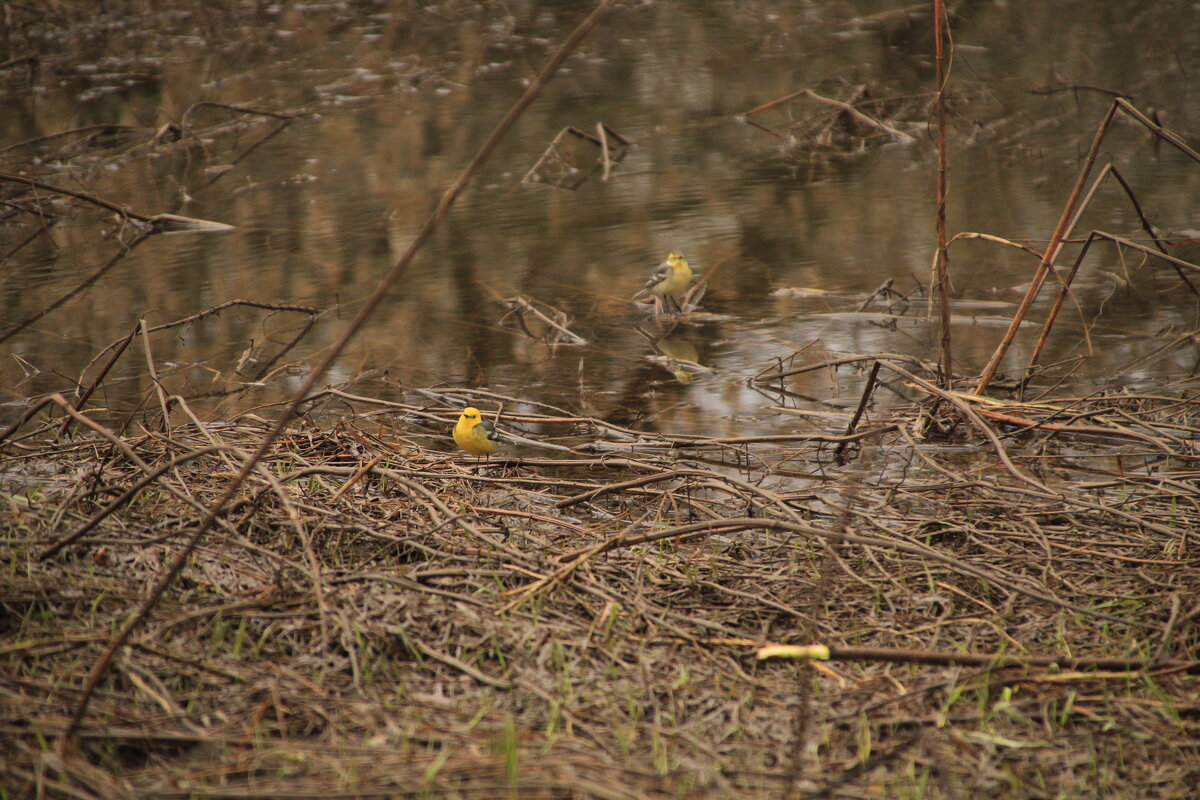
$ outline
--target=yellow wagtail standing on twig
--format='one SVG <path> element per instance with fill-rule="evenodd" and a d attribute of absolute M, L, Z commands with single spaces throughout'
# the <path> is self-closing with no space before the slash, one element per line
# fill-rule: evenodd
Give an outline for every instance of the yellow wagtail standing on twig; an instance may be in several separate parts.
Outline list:
<path fill-rule="evenodd" d="M 633 298 L 635 300 L 647 294 L 658 298 L 669 298 L 677 310 L 682 310 L 674 296 L 686 289 L 692 280 L 693 274 L 685 257 L 677 251 L 672 251 L 667 257 L 665 262 L 655 270 L 642 289 Z"/>
<path fill-rule="evenodd" d="M 479 410 L 474 407 L 467 407 L 462 412 L 453 430 L 453 438 L 459 447 L 469 453 L 478 457 L 483 456 L 489 457 L 498 449 L 498 434 L 494 426 L 489 422 L 483 419 Z"/>

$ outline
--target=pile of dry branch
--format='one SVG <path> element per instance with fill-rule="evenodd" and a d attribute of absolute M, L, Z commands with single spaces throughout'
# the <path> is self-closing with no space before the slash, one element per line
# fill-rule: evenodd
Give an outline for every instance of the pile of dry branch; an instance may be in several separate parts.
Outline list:
<path fill-rule="evenodd" d="M 941 391 L 909 372 L 931 400 L 844 428 L 732 441 L 649 435 L 553 409 L 501 419 L 504 429 L 572 450 L 555 459 L 507 458 L 480 465 L 445 451 L 448 428 L 465 400 L 487 408 L 514 399 L 439 390 L 398 405 L 324 394 L 357 413 L 326 423 L 302 417 L 269 450 L 233 504 L 172 577 L 166 567 L 269 427 L 253 415 L 219 425 L 148 426 L 121 435 L 80 414 L 69 438 L 30 422 L 4 435 L 2 703 L 0 781 L 13 797 L 409 797 L 633 798 L 693 796 L 1103 796 L 1137 785 L 1139 797 L 1187 797 L 1200 780 L 1200 559 L 1197 554 L 1200 407 L 1183 392 L 1009 404 Z M 147 602 L 147 587 L 169 578 L 164 592 L 83 703 L 85 684 L 118 627 Z M 765 659 L 764 645 L 826 645 L 829 661 Z"/>

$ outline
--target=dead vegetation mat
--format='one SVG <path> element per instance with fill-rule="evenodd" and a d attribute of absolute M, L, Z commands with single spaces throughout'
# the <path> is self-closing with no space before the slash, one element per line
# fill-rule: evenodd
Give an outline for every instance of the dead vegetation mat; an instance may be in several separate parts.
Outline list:
<path fill-rule="evenodd" d="M 96 422 L 64 437 L 31 421 L 4 441 L 0 669 L 0 776 L 6 797 L 435 797 L 608 798 L 708 797 L 1192 797 L 1200 779 L 1200 579 L 1197 405 L 1186 392 L 1017 403 L 946 394 L 863 421 L 861 438 L 815 427 L 788 439 L 730 441 L 651 435 L 548 408 L 500 420 L 504 429 L 572 448 L 569 457 L 493 459 L 488 465 L 445 452 L 448 428 L 466 398 L 486 408 L 490 398 L 428 391 L 419 404 L 358 402 L 354 413 L 294 420 L 107 670 L 85 710 L 74 747 L 60 746 L 89 670 L 269 427 L 252 414 L 221 424 L 138 422 L 119 433 Z M 764 644 L 830 646 L 830 660 L 760 658 Z"/>

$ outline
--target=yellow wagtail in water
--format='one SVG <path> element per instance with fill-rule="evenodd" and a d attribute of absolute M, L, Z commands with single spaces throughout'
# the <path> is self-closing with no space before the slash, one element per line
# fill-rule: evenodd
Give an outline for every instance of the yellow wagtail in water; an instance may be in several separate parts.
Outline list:
<path fill-rule="evenodd" d="M 635 300 L 646 295 L 662 298 L 670 298 L 677 310 L 681 310 L 678 302 L 674 296 L 686 289 L 692 280 L 693 274 L 685 257 L 677 251 L 673 251 L 667 257 L 665 262 L 655 270 L 643 287 L 633 298 Z"/>
<path fill-rule="evenodd" d="M 453 437 L 458 446 L 467 452 L 478 457 L 483 456 L 490 456 L 498 449 L 498 434 L 494 426 L 489 422 L 482 419 L 480 411 L 473 407 L 467 407 L 462 412 L 453 430 Z"/>

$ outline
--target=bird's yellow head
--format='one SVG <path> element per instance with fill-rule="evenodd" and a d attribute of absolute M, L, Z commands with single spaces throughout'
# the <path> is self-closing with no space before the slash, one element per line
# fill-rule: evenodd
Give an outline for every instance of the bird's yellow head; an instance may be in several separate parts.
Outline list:
<path fill-rule="evenodd" d="M 462 412 L 462 417 L 469 421 L 474 421 L 480 419 L 480 413 L 478 409 L 474 407 L 467 407 Z"/>
<path fill-rule="evenodd" d="M 666 258 L 666 263 L 672 267 L 683 266 L 687 264 L 686 258 L 679 251 L 671 251 Z"/>

